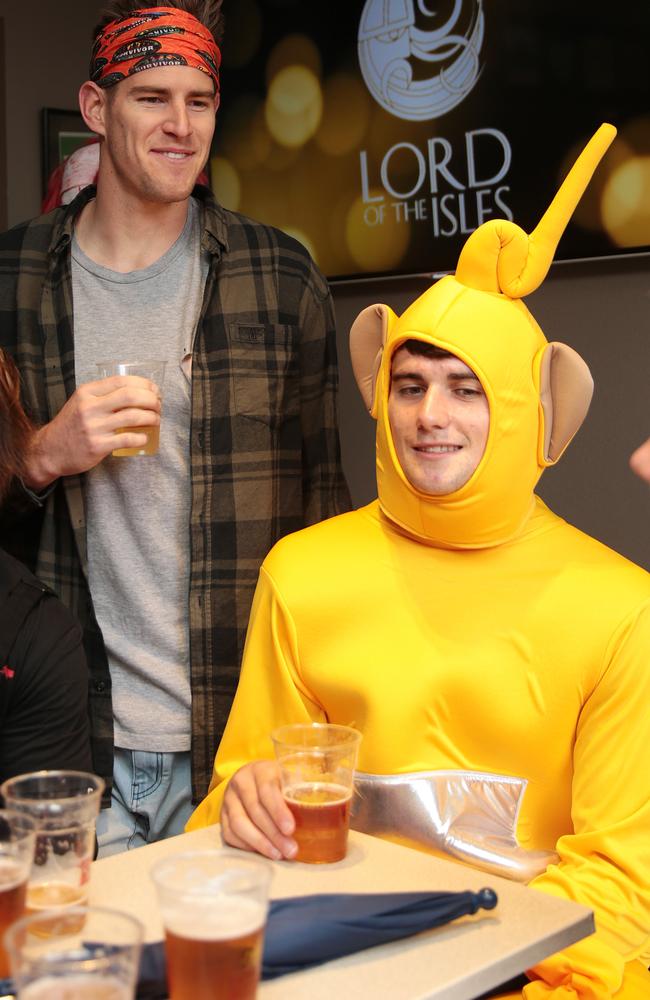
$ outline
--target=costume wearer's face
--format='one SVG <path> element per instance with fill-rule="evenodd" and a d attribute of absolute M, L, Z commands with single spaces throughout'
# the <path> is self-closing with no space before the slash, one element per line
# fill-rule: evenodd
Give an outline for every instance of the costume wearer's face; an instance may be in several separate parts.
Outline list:
<path fill-rule="evenodd" d="M 414 487 L 424 493 L 436 496 L 449 494 L 459 489 L 467 482 L 480 462 L 486 446 L 490 421 L 488 402 L 479 380 L 469 367 L 457 357 L 430 358 L 412 354 L 404 347 L 396 351 L 392 362 L 388 414 L 395 451 L 405 476 Z"/>
<path fill-rule="evenodd" d="M 214 130 L 217 104 L 212 80 L 204 73 L 192 67 L 175 66 L 156 68 L 140 72 L 115 85 L 107 95 L 104 124 L 105 130 L 102 170 L 109 170 L 119 189 L 144 201 L 158 203 L 181 202 L 189 197 L 199 174 L 206 163 Z"/>

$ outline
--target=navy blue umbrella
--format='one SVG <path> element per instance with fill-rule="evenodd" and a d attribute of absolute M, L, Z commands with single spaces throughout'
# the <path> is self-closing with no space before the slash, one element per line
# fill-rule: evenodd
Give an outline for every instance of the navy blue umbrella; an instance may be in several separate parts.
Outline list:
<path fill-rule="evenodd" d="M 270 979 L 321 964 L 352 953 L 413 935 L 482 909 L 492 910 L 497 904 L 497 896 L 492 889 L 482 889 L 479 893 L 467 892 L 352 894 L 324 894 L 275 900 L 270 904 L 263 955 L 262 979 Z M 167 996 L 164 946 L 161 942 L 146 946 L 143 951 L 137 996 L 141 1000 L 156 1000 Z"/>
<path fill-rule="evenodd" d="M 479 893 L 467 892 L 352 894 L 325 894 L 279 900 L 272 902 L 265 937 L 262 972 L 262 978 L 269 979 L 316 965 L 359 951 L 416 934 L 479 910 L 495 908 L 497 901 L 496 894 L 490 889 L 482 889 Z"/>

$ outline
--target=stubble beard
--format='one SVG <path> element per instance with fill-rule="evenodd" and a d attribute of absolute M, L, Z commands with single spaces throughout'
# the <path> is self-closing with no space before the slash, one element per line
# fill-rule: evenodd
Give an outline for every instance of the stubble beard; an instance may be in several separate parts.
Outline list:
<path fill-rule="evenodd" d="M 191 195 L 195 185 L 196 179 L 181 188 L 178 186 L 165 185 L 157 182 L 150 178 L 145 178 L 139 192 L 140 196 L 146 201 L 153 204 L 165 205 L 179 203 L 187 200 Z"/>

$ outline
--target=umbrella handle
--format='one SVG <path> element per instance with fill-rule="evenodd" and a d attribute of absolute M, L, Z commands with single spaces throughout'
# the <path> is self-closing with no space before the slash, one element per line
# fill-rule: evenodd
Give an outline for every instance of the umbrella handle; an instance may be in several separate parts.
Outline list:
<path fill-rule="evenodd" d="M 491 888 L 484 888 L 474 895 L 476 900 L 476 908 L 478 909 L 482 908 L 488 910 L 494 909 L 498 902 L 497 894 Z"/>

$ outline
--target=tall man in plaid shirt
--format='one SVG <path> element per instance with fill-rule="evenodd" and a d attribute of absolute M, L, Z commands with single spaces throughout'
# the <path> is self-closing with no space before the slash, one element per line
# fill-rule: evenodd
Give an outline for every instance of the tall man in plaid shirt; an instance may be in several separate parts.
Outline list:
<path fill-rule="evenodd" d="M 91 77 L 80 89 L 80 107 L 88 126 L 102 138 L 98 188 L 85 188 L 71 205 L 8 232 L 0 241 L 0 299 L 2 342 L 16 357 L 22 373 L 26 406 L 38 423 L 20 503 L 23 508 L 5 543 L 52 586 L 82 622 L 90 668 L 95 770 L 114 779 L 111 808 L 99 820 L 100 850 L 105 854 L 180 832 L 190 811 L 190 785 L 195 799 L 207 791 L 216 734 L 223 729 L 237 681 L 240 653 L 259 564 L 278 537 L 346 509 L 348 498 L 340 467 L 336 414 L 335 332 L 328 286 L 302 246 L 284 234 L 223 209 L 195 181 L 208 156 L 219 100 L 221 0 L 170 0 L 163 6 L 147 0 L 113 0 L 100 24 L 92 54 Z M 128 361 L 147 357 L 167 361 L 163 388 L 133 376 L 98 379 L 96 363 L 110 357 Z M 162 393 L 161 445 L 157 457 L 113 458 L 113 450 L 144 445 L 143 426 L 160 423 Z"/>

